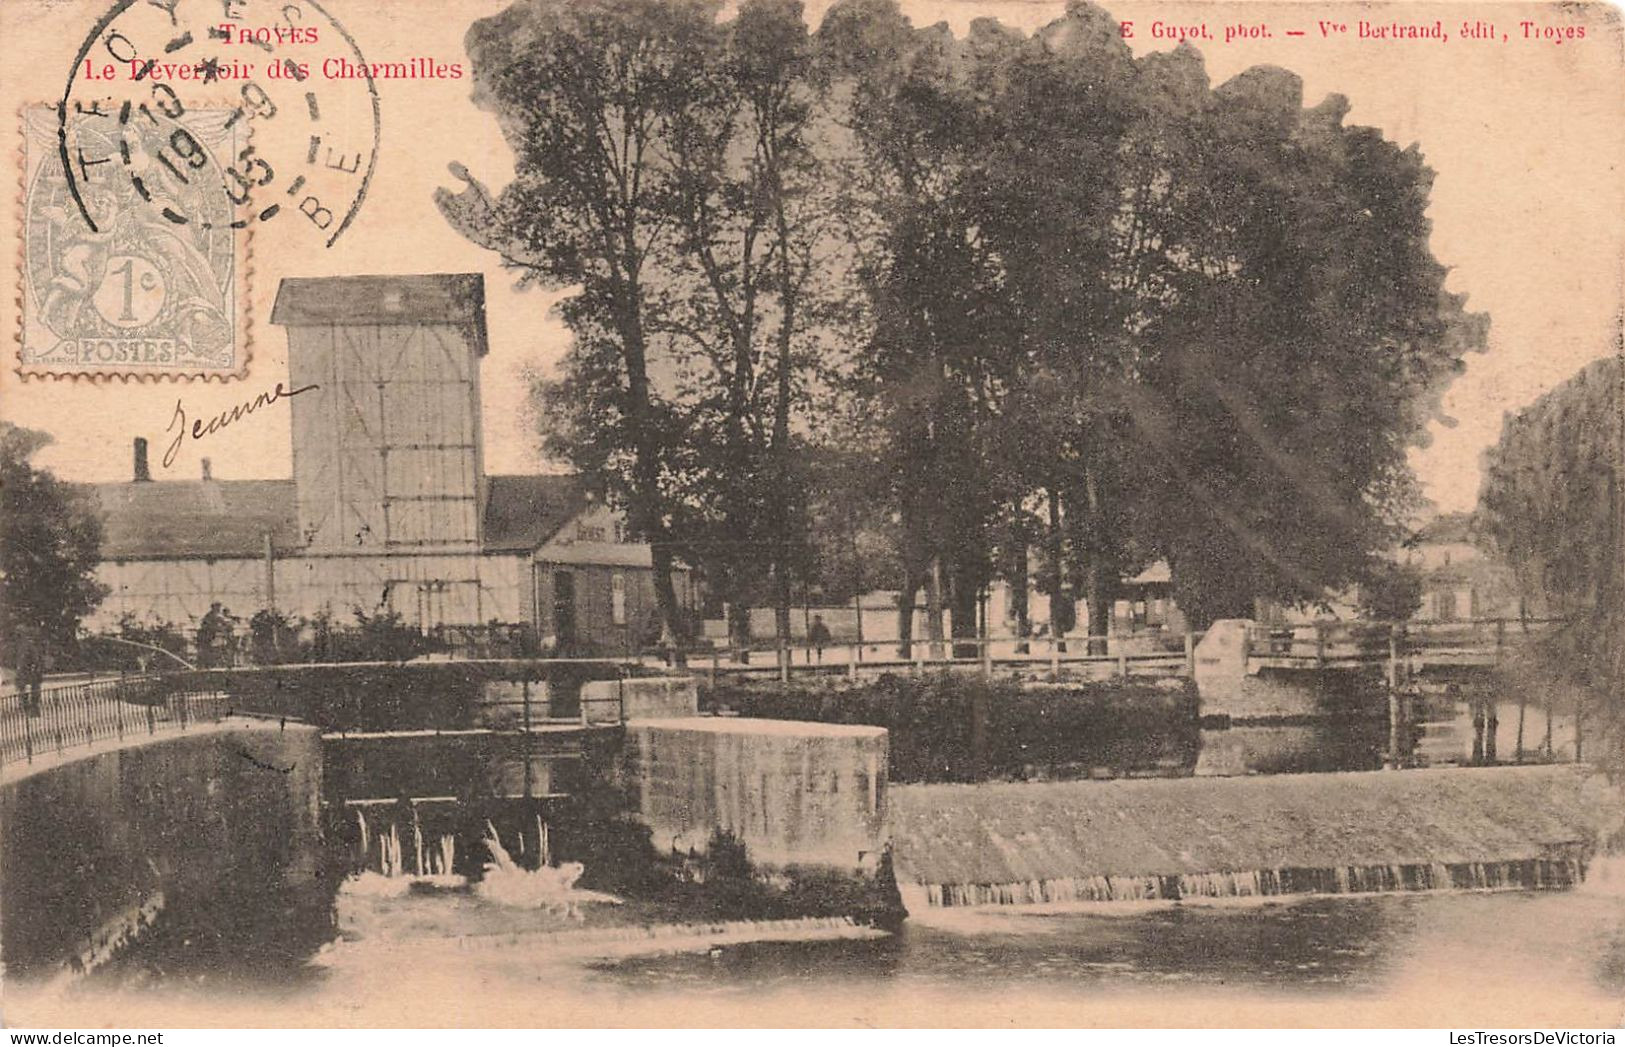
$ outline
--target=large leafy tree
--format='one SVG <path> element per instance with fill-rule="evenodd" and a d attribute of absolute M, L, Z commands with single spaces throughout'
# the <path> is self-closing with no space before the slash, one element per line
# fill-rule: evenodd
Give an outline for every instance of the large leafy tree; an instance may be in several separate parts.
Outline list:
<path fill-rule="evenodd" d="M 685 479 L 686 543 L 729 608 L 735 640 L 747 639 L 749 607 L 764 600 L 775 606 L 777 637 L 789 639 L 792 578 L 804 574 L 805 512 L 800 479 L 806 448 L 805 417 L 818 374 L 833 357 L 819 335 L 828 310 L 831 267 L 815 265 L 830 217 L 829 197 L 807 132 L 821 116 L 822 85 L 799 0 L 749 0 L 717 31 L 700 101 L 675 120 L 667 141 L 675 188 L 672 212 L 679 236 L 662 294 L 658 328 L 671 338 L 681 372 L 693 467 Z"/>
<path fill-rule="evenodd" d="M 495 199 L 478 186 L 440 201 L 455 225 L 532 278 L 569 291 L 562 311 L 575 336 L 562 379 L 545 387 L 549 449 L 607 483 L 653 548 L 662 607 L 671 623 L 670 558 L 686 549 L 735 607 L 770 599 L 787 634 L 790 576 L 807 576 L 808 512 L 848 517 L 859 504 L 900 560 L 900 637 L 909 644 L 916 593 L 925 589 L 933 641 L 946 605 L 957 636 L 975 631 L 978 596 L 999 573 L 1025 587 L 1033 541 L 1058 628 L 1081 588 L 1103 633 L 1119 575 L 1158 555 L 1171 561 L 1177 597 L 1195 623 L 1251 613 L 1255 598 L 1307 602 L 1372 573 L 1415 498 L 1404 454 L 1422 434 L 1463 354 L 1483 344 L 1484 319 L 1465 312 L 1428 247 L 1429 169 L 1371 129 L 1345 126 L 1342 98 L 1305 110 L 1296 76 L 1257 68 L 1213 89 L 1194 49 L 1132 58 L 1109 14 L 1087 2 L 1030 36 L 979 19 L 966 37 L 911 25 L 891 0 L 839 0 L 810 39 L 795 0 L 751 0 L 727 23 L 700 0 L 524 0 L 469 32 L 479 99 L 500 115 L 517 159 L 517 178 Z M 818 455 L 852 465 L 846 476 L 808 466 Z M 811 417 L 834 390 L 836 425 Z M 819 352 L 839 343 L 858 350 L 850 359 Z"/>
<path fill-rule="evenodd" d="M 1016 363 L 1009 297 L 1002 292 L 1000 265 L 978 217 L 976 176 L 987 141 L 986 85 L 976 79 L 978 47 L 996 44 L 985 37 L 959 42 L 942 26 L 916 31 L 890 3 L 856 0 L 832 8 L 819 33 L 823 54 L 842 90 L 853 161 L 846 169 L 854 208 L 849 232 L 868 305 L 860 337 L 866 345 L 849 390 L 869 407 L 870 433 L 887 448 L 877 461 L 899 520 L 901 565 L 899 637 L 905 652 L 911 642 L 915 596 L 925 588 L 931 641 L 940 641 L 941 606 L 950 607 L 954 635 L 974 635 L 978 597 L 991 573 L 994 534 L 1009 496 L 1009 471 L 999 467 L 1000 417 Z"/>
<path fill-rule="evenodd" d="M 99 605 L 107 590 L 93 578 L 100 556 L 101 522 L 84 494 L 31 464 L 31 457 L 51 440 L 47 435 L 0 421 L 0 664 L 17 671 L 39 667 L 72 648 L 81 620 Z"/>
<path fill-rule="evenodd" d="M 1203 110 L 1193 172 L 1206 188 L 1176 248 L 1196 272 L 1179 282 L 1143 333 L 1148 347 L 1141 367 L 1148 409 L 1135 413 L 1136 427 L 1153 453 L 1144 532 L 1173 565 L 1176 596 L 1196 621 L 1251 614 L 1254 597 L 1299 603 L 1359 581 L 1375 570 L 1415 502 L 1406 449 L 1418 441 L 1465 352 L 1482 348 L 1487 320 L 1464 312 L 1461 299 L 1444 290 L 1445 269 L 1430 254 L 1426 210 L 1432 175 L 1415 148 L 1402 150 L 1371 129 L 1342 125 L 1346 103 L 1338 96 L 1306 111 L 1295 75 L 1259 68 L 1219 87 Z"/>
<path fill-rule="evenodd" d="M 831 354 L 819 339 L 835 299 L 818 257 L 831 204 L 807 130 L 820 116 L 821 82 L 799 0 L 747 0 L 730 20 L 719 23 L 715 4 L 604 0 L 581 5 L 529 0 L 473 27 L 468 38 L 481 100 L 501 114 L 518 162 L 518 177 L 496 199 L 472 181 L 460 195 L 440 194 L 441 208 L 459 229 L 531 278 L 567 291 L 561 313 L 575 336 L 560 376 L 536 383 L 546 448 L 582 471 L 628 507 L 633 528 L 654 546 L 658 592 L 674 555 L 701 566 L 713 591 L 728 605 L 734 639 L 747 640 L 751 605 L 772 602 L 780 638 L 788 638 L 792 577 L 807 575 L 803 466 L 808 446 L 807 409 Z"/>
<path fill-rule="evenodd" d="M 1500 441 L 1488 452 L 1474 527 L 1485 541 L 1515 572 L 1525 604 L 1570 620 L 1556 640 L 1552 667 L 1569 680 L 1596 693 L 1619 762 L 1625 755 L 1625 579 L 1625 379 L 1625 357 L 1617 356 L 1592 364 L 1524 410 L 1506 417 Z"/>
<path fill-rule="evenodd" d="M 497 15 L 475 22 L 467 35 L 477 102 L 496 113 L 515 158 L 515 178 L 495 198 L 469 177 L 461 194 L 437 193 L 440 209 L 461 233 L 496 252 L 526 279 L 570 292 L 561 311 L 574 336 L 563 382 L 554 390 L 557 426 L 549 436 L 550 449 L 584 469 L 627 506 L 630 525 L 651 546 L 656 597 L 668 637 L 684 632 L 672 579 L 674 553 L 671 475 L 679 467 L 681 419 L 658 386 L 662 361 L 651 288 L 677 234 L 671 219 L 677 180 L 661 152 L 673 128 L 704 100 L 717 5 L 707 0 L 522 0 Z"/>

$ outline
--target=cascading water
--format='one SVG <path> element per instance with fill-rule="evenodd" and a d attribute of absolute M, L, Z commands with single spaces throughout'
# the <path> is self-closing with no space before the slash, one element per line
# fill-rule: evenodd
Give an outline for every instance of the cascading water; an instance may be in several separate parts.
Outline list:
<path fill-rule="evenodd" d="M 416 883 L 441 888 L 465 887 L 467 879 L 455 873 L 456 839 L 453 834 L 442 834 L 432 847 L 427 844 L 415 808 L 413 814 L 413 861 L 409 872 L 404 856 L 399 827 L 392 821 L 386 831 L 373 832 L 363 811 L 356 811 L 359 834 L 358 851 L 360 869 L 346 880 L 346 889 L 354 892 L 381 895 L 404 894 Z"/>
<path fill-rule="evenodd" d="M 910 909 L 986 906 L 1048 905 L 1095 902 L 1166 901 L 1447 890 L 1536 890 L 1573 888 L 1586 880 L 1587 862 L 1571 858 L 1539 858 L 1497 862 L 1437 863 L 1274 869 L 1138 876 L 1087 876 L 1008 883 L 898 883 L 904 904 Z"/>
<path fill-rule="evenodd" d="M 538 818 L 537 851 L 538 863 L 535 869 L 527 869 L 515 862 L 503 844 L 494 824 L 487 820 L 487 833 L 483 842 L 492 859 L 484 868 L 484 876 L 474 890 L 481 897 L 500 904 L 518 908 L 543 908 L 577 920 L 581 919 L 579 906 L 583 904 L 620 904 L 620 899 L 604 893 L 580 889 L 574 886 L 586 869 L 580 862 L 570 862 L 555 866 L 550 864 L 551 854 L 547 825 Z"/>

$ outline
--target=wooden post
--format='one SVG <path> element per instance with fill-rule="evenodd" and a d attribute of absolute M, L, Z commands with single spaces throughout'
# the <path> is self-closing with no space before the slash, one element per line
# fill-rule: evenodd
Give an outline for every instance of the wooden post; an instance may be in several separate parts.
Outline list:
<path fill-rule="evenodd" d="M 1128 665 L 1128 655 L 1126 645 L 1119 644 L 1117 664 L 1119 678 L 1127 679 L 1129 674 Z"/>
<path fill-rule="evenodd" d="M 1057 682 L 1059 679 L 1059 673 L 1060 671 L 1058 642 L 1052 630 L 1050 637 L 1051 659 L 1051 664 L 1052 674 Z"/>
<path fill-rule="evenodd" d="M 715 688 L 718 682 L 720 654 L 717 649 L 713 646 L 711 661 L 711 669 L 710 674 L 712 687 Z"/>
<path fill-rule="evenodd" d="M 1184 635 L 1184 643 L 1185 669 L 1187 677 L 1194 679 L 1195 673 L 1195 656 L 1194 651 L 1195 643 L 1194 634 L 1188 627 Z"/>

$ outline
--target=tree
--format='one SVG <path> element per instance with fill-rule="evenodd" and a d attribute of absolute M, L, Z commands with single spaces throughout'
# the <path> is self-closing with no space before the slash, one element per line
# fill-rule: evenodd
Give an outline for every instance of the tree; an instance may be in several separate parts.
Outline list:
<path fill-rule="evenodd" d="M 472 241 L 497 252 L 525 280 L 570 291 L 560 310 L 575 339 L 555 401 L 566 408 L 560 426 L 549 438 L 549 448 L 571 461 L 625 504 L 633 532 L 650 544 L 657 601 L 667 636 L 680 641 L 683 625 L 673 582 L 674 549 L 669 478 L 676 420 L 656 388 L 659 345 L 651 329 L 649 276 L 672 241 L 671 201 L 678 188 L 659 153 L 662 137 L 700 101 L 718 6 L 708 0 L 521 0 L 497 15 L 474 22 L 467 35 L 477 103 L 497 114 L 515 158 L 515 179 L 495 198 L 460 167 L 452 169 L 466 184 L 461 193 L 437 192 L 436 201 L 451 224 Z"/>
<path fill-rule="evenodd" d="M 1358 612 L 1364 618 L 1380 622 L 1405 622 L 1421 608 L 1423 600 L 1423 580 L 1420 570 L 1413 565 L 1391 562 L 1382 569 L 1370 572 L 1366 582 L 1359 587 Z"/>
<path fill-rule="evenodd" d="M 0 663 L 18 672 L 19 678 L 38 677 L 50 660 L 72 651 L 81 620 L 96 608 L 108 590 L 95 580 L 102 535 L 100 519 L 84 493 L 58 481 L 50 472 L 33 467 L 31 457 L 50 442 L 49 436 L 0 421 Z"/>
<path fill-rule="evenodd" d="M 1466 352 L 1483 349 L 1487 319 L 1464 312 L 1462 299 L 1444 290 L 1445 269 L 1430 254 L 1426 213 L 1432 176 L 1416 148 L 1402 150 L 1372 129 L 1342 125 L 1348 103 L 1337 96 L 1304 110 L 1297 76 L 1262 67 L 1243 73 L 1179 116 L 1198 148 L 1168 156 L 1170 178 L 1202 189 L 1184 200 L 1148 244 L 1162 274 L 1146 288 L 1151 307 L 1136 315 L 1136 380 L 1122 389 L 1135 436 L 1144 450 L 1146 486 L 1135 516 L 1135 532 L 1172 565 L 1176 600 L 1198 628 L 1217 617 L 1250 617 L 1257 597 L 1300 604 L 1382 572 L 1384 557 L 1416 503 L 1407 457 Z"/>
<path fill-rule="evenodd" d="M 891 3 L 850 0 L 831 9 L 819 31 L 821 48 L 846 102 L 854 161 L 846 164 L 850 211 L 849 240 L 868 303 L 862 355 L 850 389 L 869 411 L 901 529 L 900 649 L 909 650 L 916 594 L 924 587 L 931 642 L 941 642 L 940 609 L 948 602 L 955 636 L 974 636 L 978 598 L 991 576 L 993 533 L 1007 500 L 997 456 L 1000 405 L 1011 380 L 1010 317 L 991 245 L 978 228 L 973 180 L 986 129 L 982 86 L 974 81 L 975 54 L 940 26 L 915 31 Z"/>
<path fill-rule="evenodd" d="M 661 295 L 657 328 L 670 335 L 682 374 L 692 475 L 684 481 L 687 544 L 730 609 L 730 633 L 738 643 L 748 639 L 749 607 L 759 599 L 773 602 L 778 640 L 789 640 L 791 587 L 805 539 L 797 470 L 806 447 L 794 423 L 805 414 L 811 376 L 827 358 L 816 336 L 828 287 L 814 261 L 829 214 L 819 160 L 807 139 L 822 93 L 799 0 L 747 0 L 733 20 L 720 28 L 699 99 L 673 122 L 667 145 L 675 188 L 673 218 L 681 234 Z"/>
<path fill-rule="evenodd" d="M 1474 527 L 1490 550 L 1515 570 L 1524 602 L 1569 619 L 1548 656 L 1559 676 L 1594 692 L 1612 745 L 1616 770 L 1625 760 L 1625 635 L 1625 500 L 1621 500 L 1625 469 L 1625 358 L 1618 355 L 1593 363 L 1519 413 L 1506 417 L 1499 443 L 1487 453 Z"/>

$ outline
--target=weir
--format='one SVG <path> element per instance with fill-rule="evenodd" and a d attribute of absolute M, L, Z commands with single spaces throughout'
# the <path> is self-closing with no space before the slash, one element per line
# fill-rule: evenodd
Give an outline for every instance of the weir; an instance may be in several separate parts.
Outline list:
<path fill-rule="evenodd" d="M 1239 778 L 891 787 L 892 857 L 902 901 L 910 911 L 970 905 L 1023 905 L 1432 890 L 1572 887 L 1582 880 L 1600 832 L 1596 799 L 1585 794 L 1585 775 L 1571 766 L 1243 777 Z"/>

